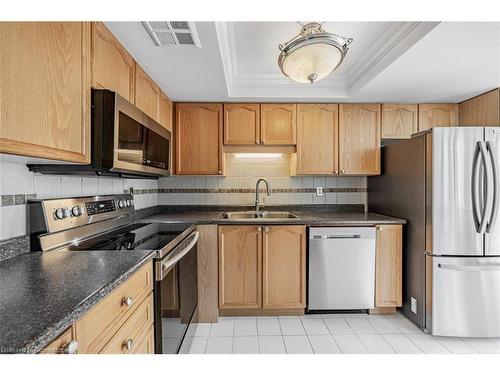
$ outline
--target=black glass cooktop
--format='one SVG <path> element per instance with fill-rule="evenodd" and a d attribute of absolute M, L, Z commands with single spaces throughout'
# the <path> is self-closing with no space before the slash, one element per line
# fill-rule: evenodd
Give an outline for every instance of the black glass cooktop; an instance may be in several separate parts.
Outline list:
<path fill-rule="evenodd" d="M 66 248 L 66 250 L 123 250 L 160 250 L 166 246 L 192 225 L 188 224 L 173 224 L 151 223 L 138 223 L 131 224 L 93 238 L 74 243 Z"/>

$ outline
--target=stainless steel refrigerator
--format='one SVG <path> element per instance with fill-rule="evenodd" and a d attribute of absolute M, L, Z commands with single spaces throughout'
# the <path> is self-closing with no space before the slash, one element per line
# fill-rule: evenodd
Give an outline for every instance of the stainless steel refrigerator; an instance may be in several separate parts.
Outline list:
<path fill-rule="evenodd" d="M 499 166 L 500 144 L 500 127 L 451 127 L 438 128 L 416 135 L 412 139 L 391 144 L 382 148 L 382 175 L 368 178 L 368 207 L 372 211 L 405 218 L 408 222 L 404 230 L 403 255 L 403 314 L 427 331 L 435 335 L 474 337 L 500 337 L 500 224 L 497 220 L 500 200 L 500 181 Z"/>

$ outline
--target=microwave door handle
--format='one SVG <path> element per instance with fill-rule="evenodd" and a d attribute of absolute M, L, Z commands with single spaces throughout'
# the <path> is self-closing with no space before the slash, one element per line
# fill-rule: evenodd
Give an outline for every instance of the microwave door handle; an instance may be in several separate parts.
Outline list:
<path fill-rule="evenodd" d="M 487 153 L 486 148 L 483 142 L 479 142 L 479 148 L 481 156 L 482 163 L 482 167 L 484 171 L 484 176 L 480 176 L 483 181 L 484 191 L 481 191 L 481 194 L 484 194 L 484 198 L 481 201 L 482 210 L 481 215 L 481 219 L 478 233 L 484 233 L 486 229 L 487 221 L 487 211 L 489 199 L 489 191 L 488 187 L 489 175 L 489 170 L 487 167 Z"/>
<path fill-rule="evenodd" d="M 493 194 L 493 202 L 492 206 L 491 215 L 487 227 L 486 232 L 489 233 L 495 228 L 500 200 L 498 189 L 499 189 L 499 176 L 498 163 L 495 149 L 489 140 L 486 143 L 486 147 L 490 157 L 492 167 L 493 179 L 493 188 L 492 186 Z"/>
<path fill-rule="evenodd" d="M 479 228 L 480 228 L 479 213 L 480 207 L 478 194 L 479 174 L 479 165 L 478 167 L 480 155 L 479 144 L 481 142 L 477 142 L 476 145 L 473 158 L 472 170 L 471 183 L 471 190 L 472 210 L 473 218 L 477 234 L 480 233 Z"/>

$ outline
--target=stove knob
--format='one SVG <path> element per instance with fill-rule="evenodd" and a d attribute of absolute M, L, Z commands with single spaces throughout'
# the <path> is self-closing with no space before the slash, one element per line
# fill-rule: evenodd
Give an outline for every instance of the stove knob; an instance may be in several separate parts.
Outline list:
<path fill-rule="evenodd" d="M 130 207 L 131 205 L 131 204 L 130 200 L 126 200 L 126 207 Z"/>
<path fill-rule="evenodd" d="M 118 202 L 118 206 L 121 210 L 122 209 L 124 208 L 125 202 L 123 200 L 119 200 Z"/>
<path fill-rule="evenodd" d="M 133 204 L 133 200 L 129 199 L 131 200 L 127 200 L 128 206 L 133 206 L 134 202 Z"/>
<path fill-rule="evenodd" d="M 55 211 L 55 215 L 56 219 L 62 220 L 68 216 L 69 216 L 69 210 L 66 208 L 59 208 Z"/>
<path fill-rule="evenodd" d="M 71 214 L 76 217 L 81 216 L 83 213 L 81 207 L 77 206 L 74 206 L 71 210 Z"/>

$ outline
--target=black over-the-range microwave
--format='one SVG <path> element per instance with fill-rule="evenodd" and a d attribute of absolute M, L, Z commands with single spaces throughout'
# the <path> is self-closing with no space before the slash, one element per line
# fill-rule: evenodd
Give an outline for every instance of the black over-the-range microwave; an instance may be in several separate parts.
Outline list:
<path fill-rule="evenodd" d="M 91 134 L 91 164 L 28 164 L 28 168 L 32 171 L 47 174 L 94 174 L 102 176 L 114 176 L 132 178 L 156 178 L 169 175 L 171 138 L 171 133 L 165 128 L 128 101 L 112 91 L 101 89 L 92 89 Z"/>

